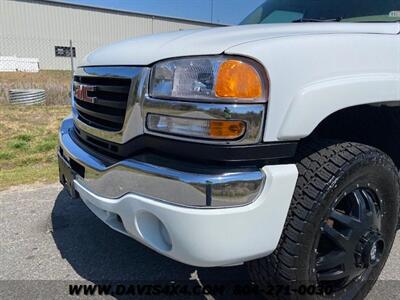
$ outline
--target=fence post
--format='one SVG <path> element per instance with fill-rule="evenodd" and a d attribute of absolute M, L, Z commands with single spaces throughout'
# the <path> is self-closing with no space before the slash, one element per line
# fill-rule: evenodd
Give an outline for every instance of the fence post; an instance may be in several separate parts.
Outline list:
<path fill-rule="evenodd" d="M 70 50 L 71 66 L 71 75 L 73 81 L 74 71 L 74 67 L 73 52 L 73 47 L 72 40 L 70 40 Z"/>

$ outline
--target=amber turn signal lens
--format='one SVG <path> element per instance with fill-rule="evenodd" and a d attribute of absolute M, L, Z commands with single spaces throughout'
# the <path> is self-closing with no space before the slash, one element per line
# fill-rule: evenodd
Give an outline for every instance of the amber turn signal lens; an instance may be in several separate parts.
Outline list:
<path fill-rule="evenodd" d="M 228 121 L 216 120 L 212 120 L 210 121 L 209 132 L 209 136 L 215 139 L 233 139 L 241 137 L 245 131 L 245 124 L 241 121 Z"/>
<path fill-rule="evenodd" d="M 253 99 L 262 98 L 262 81 L 259 74 L 254 67 L 244 62 L 237 60 L 227 60 L 220 66 L 216 83 L 215 92 L 217 97 L 224 98 Z"/>

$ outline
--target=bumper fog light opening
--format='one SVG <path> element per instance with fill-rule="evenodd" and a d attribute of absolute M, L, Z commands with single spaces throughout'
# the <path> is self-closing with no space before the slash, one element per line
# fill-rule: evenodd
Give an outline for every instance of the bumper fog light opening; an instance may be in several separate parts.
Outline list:
<path fill-rule="evenodd" d="M 163 252 L 167 252 L 172 250 L 172 241 L 167 229 L 163 223 L 159 218 L 154 215 L 146 211 L 142 211 L 137 214 L 136 219 L 136 224 L 137 230 L 145 242 L 146 242 L 156 249 Z"/>

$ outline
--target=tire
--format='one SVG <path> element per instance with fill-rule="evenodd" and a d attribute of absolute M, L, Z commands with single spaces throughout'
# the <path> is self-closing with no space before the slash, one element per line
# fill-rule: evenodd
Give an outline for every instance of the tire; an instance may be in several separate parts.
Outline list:
<path fill-rule="evenodd" d="M 389 255 L 395 237 L 398 218 L 400 193 L 398 171 L 392 160 L 378 149 L 357 143 L 338 143 L 327 146 L 323 143 L 309 143 L 300 150 L 303 154 L 297 165 L 300 174 L 283 232 L 277 248 L 270 256 L 247 263 L 250 276 L 267 298 L 275 297 L 281 299 L 363 299 L 375 283 Z M 312 287 L 304 293 L 303 287 Z M 323 291 L 328 293 L 324 295 L 318 295 Z M 342 239 L 343 234 L 349 239 Z M 339 261 L 340 265 L 332 266 Z"/>

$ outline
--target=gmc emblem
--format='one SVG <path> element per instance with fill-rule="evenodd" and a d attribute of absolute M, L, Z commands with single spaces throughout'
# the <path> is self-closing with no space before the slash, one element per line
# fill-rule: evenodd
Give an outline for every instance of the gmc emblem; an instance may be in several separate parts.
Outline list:
<path fill-rule="evenodd" d="M 96 97 L 90 97 L 88 94 L 88 92 L 94 92 L 96 89 L 96 87 L 77 83 L 74 83 L 74 92 L 75 98 L 81 101 L 87 102 L 90 103 L 95 103 L 96 99 Z"/>

